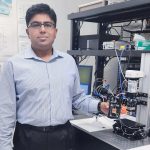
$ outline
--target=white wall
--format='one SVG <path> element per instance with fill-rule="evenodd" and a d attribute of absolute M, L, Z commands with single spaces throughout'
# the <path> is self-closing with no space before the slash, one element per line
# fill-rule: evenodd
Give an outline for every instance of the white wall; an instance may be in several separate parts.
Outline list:
<path fill-rule="evenodd" d="M 18 41 L 17 36 L 17 27 L 16 10 L 16 0 L 14 0 L 14 1 L 11 8 L 10 9 L 10 13 L 11 14 L 7 15 L 0 14 L 0 63 L 2 62 L 9 57 L 14 54 L 18 52 L 18 48 L 17 41 Z"/>
<path fill-rule="evenodd" d="M 61 1 L 61 3 L 60 4 L 60 0 L 56 0 L 53 2 L 56 3 L 58 1 L 58 4 L 54 7 L 56 11 L 58 18 L 58 33 L 57 38 L 54 45 L 55 45 L 55 48 L 58 49 L 63 50 L 61 51 L 66 51 L 70 49 L 70 37 L 71 39 L 70 34 L 71 30 L 70 29 L 71 25 L 71 21 L 69 20 L 68 19 L 68 14 L 78 12 L 78 5 L 86 3 L 93 1 L 94 0 L 71 0 Z M 88 32 L 87 31 L 87 28 L 84 28 L 85 25 L 84 24 L 81 30 L 86 29 L 86 31 L 81 31 L 84 33 Z M 93 29 L 91 28 L 88 29 L 90 35 L 91 32 L 89 31 Z"/>

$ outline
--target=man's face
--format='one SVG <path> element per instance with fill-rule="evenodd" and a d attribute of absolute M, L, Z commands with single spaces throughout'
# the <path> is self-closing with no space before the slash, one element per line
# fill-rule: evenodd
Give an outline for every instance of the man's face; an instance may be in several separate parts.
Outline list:
<path fill-rule="evenodd" d="M 32 48 L 36 50 L 37 48 L 37 50 L 41 50 L 45 49 L 43 50 L 51 49 L 52 47 L 52 45 L 56 37 L 57 32 L 57 28 L 56 30 L 55 25 L 52 19 L 46 14 L 37 14 L 30 20 L 28 28 L 26 30 L 27 33 L 29 38 L 31 41 Z"/>

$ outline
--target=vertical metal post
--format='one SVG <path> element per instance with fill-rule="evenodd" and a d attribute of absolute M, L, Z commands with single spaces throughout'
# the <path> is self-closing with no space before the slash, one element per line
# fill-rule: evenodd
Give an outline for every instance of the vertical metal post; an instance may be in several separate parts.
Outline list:
<path fill-rule="evenodd" d="M 137 108 L 136 117 L 136 121 L 145 125 L 147 130 L 150 126 L 150 83 L 149 85 L 150 81 L 150 68 L 149 70 L 150 62 L 150 53 L 143 53 L 141 57 L 141 65 L 140 70 L 144 72 L 144 76 L 141 80 L 140 78 L 139 87 L 139 92 L 144 93 L 148 93 L 148 98 L 142 98 L 143 101 L 147 101 L 147 106 L 142 105 L 138 105 Z"/>
<path fill-rule="evenodd" d="M 104 67 L 105 57 L 102 57 L 96 56 L 96 71 L 95 78 L 99 78 L 103 79 L 104 69 Z M 105 38 L 106 34 L 106 31 L 107 25 L 103 23 L 99 23 L 98 26 L 98 31 L 99 29 L 98 33 L 99 37 L 98 41 L 99 39 L 99 43 L 98 47 L 99 51 L 103 50 L 103 42 Z"/>
<path fill-rule="evenodd" d="M 78 50 L 79 48 L 79 43 L 80 29 L 80 21 L 75 20 L 71 20 L 71 39 L 70 44 L 71 42 L 70 49 L 73 50 Z M 78 64 L 79 60 L 80 59 L 76 56 L 73 56 L 77 64 Z"/>

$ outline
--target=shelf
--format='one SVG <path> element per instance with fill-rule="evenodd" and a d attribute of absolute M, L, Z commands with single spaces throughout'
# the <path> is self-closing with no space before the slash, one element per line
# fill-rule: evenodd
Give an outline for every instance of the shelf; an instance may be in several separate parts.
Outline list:
<path fill-rule="evenodd" d="M 93 9 L 81 12 L 69 14 L 68 17 L 69 20 L 75 20 L 82 21 L 95 22 L 99 23 L 100 22 L 119 22 L 128 21 L 134 19 L 145 19 L 150 17 L 150 0 L 133 0 L 125 2 L 109 5 Z"/>
<path fill-rule="evenodd" d="M 68 15 L 68 19 L 71 20 L 71 50 L 68 50 L 67 53 L 73 56 L 77 64 L 81 63 L 79 56 L 97 56 L 99 57 L 95 57 L 95 69 L 98 70 L 96 76 L 94 77 L 98 78 L 102 78 L 103 80 L 104 71 L 104 67 L 107 60 L 106 57 L 116 57 L 116 53 L 115 50 L 102 50 L 103 48 L 103 42 L 106 41 L 110 41 L 114 40 L 114 37 L 110 36 L 107 35 L 108 28 L 109 24 L 128 22 L 135 20 L 139 20 L 150 19 L 150 0 L 130 0 L 130 1 L 109 5 L 85 11 L 74 13 Z M 128 61 L 124 63 L 128 63 L 128 66 L 130 65 L 130 68 L 134 68 L 137 69 L 140 65 L 141 54 L 144 53 L 150 53 L 150 51 L 129 50 L 129 51 L 125 50 L 122 55 L 122 51 L 117 51 L 118 56 L 126 57 Z M 98 31 L 97 35 L 91 35 L 83 36 L 80 34 L 81 22 L 79 21 L 85 22 L 89 22 L 98 23 L 97 30 Z M 146 30 L 140 31 L 138 29 L 137 33 L 149 33 L 150 31 L 150 30 Z M 88 47 L 92 48 L 93 47 L 88 45 L 90 45 L 90 40 L 95 47 L 94 48 L 89 50 Z M 134 31 L 130 33 L 136 33 Z M 129 63 L 133 63 L 134 64 L 129 64 Z M 133 61 L 134 59 L 136 62 Z M 98 41 L 93 41 L 96 40 Z"/>
<path fill-rule="evenodd" d="M 68 50 L 67 53 L 74 56 L 96 56 L 107 57 L 116 56 L 115 50 Z M 124 51 L 122 57 L 141 57 L 141 54 L 144 53 L 150 53 L 150 51 L 146 51 L 134 50 L 127 50 L 129 51 Z M 119 57 L 120 56 L 122 51 L 118 51 L 117 49 L 117 53 Z"/>

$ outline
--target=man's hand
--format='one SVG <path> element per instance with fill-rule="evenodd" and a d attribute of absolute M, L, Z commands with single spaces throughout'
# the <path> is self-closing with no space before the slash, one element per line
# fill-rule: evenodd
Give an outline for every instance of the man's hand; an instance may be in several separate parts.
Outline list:
<path fill-rule="evenodd" d="M 109 103 L 107 102 L 101 102 L 99 108 L 100 106 L 100 109 L 103 113 L 108 114 L 109 108 Z"/>

